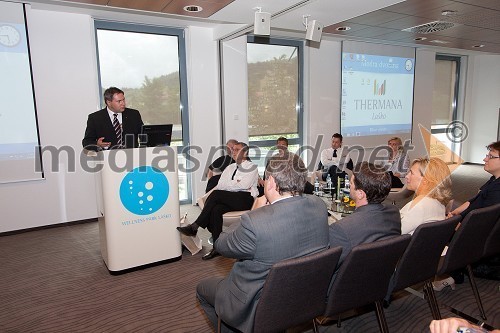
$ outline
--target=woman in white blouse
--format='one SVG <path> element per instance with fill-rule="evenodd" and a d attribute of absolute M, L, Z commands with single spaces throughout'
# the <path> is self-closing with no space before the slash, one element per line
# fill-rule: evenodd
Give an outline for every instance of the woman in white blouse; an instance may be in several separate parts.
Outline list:
<path fill-rule="evenodd" d="M 392 188 L 400 188 L 404 186 L 400 179 L 405 177 L 408 171 L 410 162 L 408 155 L 404 151 L 402 141 L 400 137 L 394 137 L 388 140 L 388 145 L 391 149 L 390 150 L 389 158 L 387 162 L 387 171 L 392 172 Z"/>
<path fill-rule="evenodd" d="M 451 184 L 450 171 L 447 165 L 439 158 L 420 158 L 413 161 L 410 169 L 406 177 L 406 185 L 409 190 L 415 191 L 415 197 L 401 209 L 402 234 L 413 234 L 414 230 L 421 224 L 433 221 L 442 220 L 446 218 L 445 207 L 451 199 Z"/>

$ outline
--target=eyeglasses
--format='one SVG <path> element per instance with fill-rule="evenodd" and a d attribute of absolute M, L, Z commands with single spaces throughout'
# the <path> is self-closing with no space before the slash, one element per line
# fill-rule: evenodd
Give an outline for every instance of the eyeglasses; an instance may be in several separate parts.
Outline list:
<path fill-rule="evenodd" d="M 486 154 L 486 158 L 491 159 L 495 159 L 500 158 L 500 156 L 494 156 L 490 154 Z"/>

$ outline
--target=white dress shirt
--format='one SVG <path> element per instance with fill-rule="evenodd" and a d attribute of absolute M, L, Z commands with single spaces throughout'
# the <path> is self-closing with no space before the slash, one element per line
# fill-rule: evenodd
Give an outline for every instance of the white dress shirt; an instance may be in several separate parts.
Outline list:
<path fill-rule="evenodd" d="M 341 169 L 343 169 L 345 165 L 349 162 L 351 158 L 350 158 L 348 150 L 341 147 L 337 149 L 336 150 L 337 157 L 333 157 L 334 149 L 330 147 L 331 148 L 324 149 L 321 154 L 321 162 L 324 168 L 327 168 L 333 165 L 337 166 Z"/>
<path fill-rule="evenodd" d="M 258 170 L 257 166 L 250 161 L 246 160 L 241 163 L 242 164 L 233 163 L 226 167 L 226 168 L 223 172 L 215 189 L 229 191 L 233 192 L 244 191 L 250 192 L 250 193 L 254 198 L 258 196 L 257 184 L 258 182 Z"/>
<path fill-rule="evenodd" d="M 112 111 L 108 108 L 107 107 L 108 114 L 110 118 L 111 122 L 112 124 L 114 120 L 114 116 L 115 112 Z M 120 124 L 122 124 L 122 113 L 120 112 L 115 113 L 117 114 L 117 118 Z"/>

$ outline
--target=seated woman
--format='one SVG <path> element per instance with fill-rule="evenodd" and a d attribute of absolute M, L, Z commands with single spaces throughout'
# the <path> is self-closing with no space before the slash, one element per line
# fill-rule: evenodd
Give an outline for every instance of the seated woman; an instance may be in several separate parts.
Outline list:
<path fill-rule="evenodd" d="M 412 234 L 419 225 L 425 223 L 438 220 L 442 220 L 446 218 L 445 208 L 451 198 L 451 184 L 450 171 L 447 165 L 439 158 L 420 158 L 413 161 L 409 172 L 406 177 L 408 189 L 415 191 L 415 197 L 400 210 L 401 216 L 402 234 Z"/>
<path fill-rule="evenodd" d="M 388 140 L 388 145 L 391 149 L 388 161 L 386 166 L 388 171 L 391 175 L 392 184 L 392 188 L 401 188 L 404 186 L 400 178 L 404 178 L 407 174 L 410 162 L 408 155 L 404 151 L 402 141 L 400 137 L 394 137 Z"/>
<path fill-rule="evenodd" d="M 500 140 L 487 146 L 488 152 L 483 160 L 485 162 L 484 166 L 484 170 L 492 175 L 492 176 L 480 189 L 477 195 L 454 210 L 449 213 L 449 217 L 460 214 L 464 217 L 472 210 L 486 207 L 500 203 Z"/>

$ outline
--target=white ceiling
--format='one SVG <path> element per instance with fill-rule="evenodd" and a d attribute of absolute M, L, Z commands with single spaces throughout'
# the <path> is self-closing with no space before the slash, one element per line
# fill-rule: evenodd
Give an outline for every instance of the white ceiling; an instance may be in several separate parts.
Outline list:
<path fill-rule="evenodd" d="M 443 47 L 443 45 L 432 45 L 432 39 L 439 39 L 449 44 L 444 47 L 472 51 L 500 53 L 500 0 L 24 0 L 10 0 L 16 2 L 28 2 L 35 8 L 86 13 L 98 19 L 106 19 L 182 27 L 195 26 L 214 27 L 214 39 L 230 39 L 253 31 L 253 25 L 256 7 L 261 7 L 262 11 L 271 14 L 271 36 L 290 36 L 303 38 L 305 29 L 303 15 L 309 15 L 308 20 L 316 20 L 324 24 L 323 38 L 348 39 L 357 39 L 404 45 L 434 47 Z M 456 23 L 458 27 L 426 36 L 427 41 L 415 40 L 422 35 L 400 31 L 402 29 L 436 20 L 445 20 Z M 182 9 L 187 5 L 198 5 L 207 9 L 198 13 L 188 13 Z M 442 14 L 443 10 L 456 10 L 456 15 L 443 18 Z M 336 31 L 337 26 L 351 26 L 351 31 Z M 484 48 L 474 49 L 479 43 Z"/>

